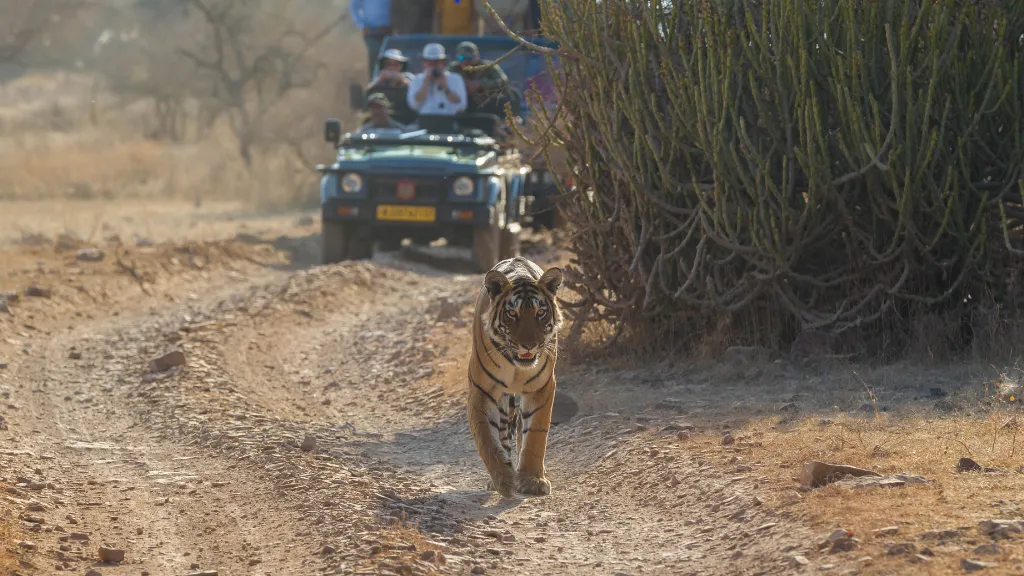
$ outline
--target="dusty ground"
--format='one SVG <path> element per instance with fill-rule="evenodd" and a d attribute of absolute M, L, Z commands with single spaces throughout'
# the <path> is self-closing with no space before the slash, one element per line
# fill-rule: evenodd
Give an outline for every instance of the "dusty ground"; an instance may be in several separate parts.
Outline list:
<path fill-rule="evenodd" d="M 554 491 L 549 497 L 503 500 L 483 490 L 486 478 L 465 423 L 463 399 L 471 304 L 481 277 L 455 274 L 385 254 L 372 261 L 315 267 L 318 227 L 296 214 L 254 217 L 233 207 L 166 203 L 146 211 L 122 204 L 117 213 L 86 202 L 74 212 L 102 214 L 98 233 L 76 230 L 86 244 L 104 250 L 102 262 L 77 261 L 75 250 L 54 249 L 60 228 L 29 203 L 0 205 L 2 217 L 22 227 L 0 239 L 0 292 L 14 292 L 0 318 L 0 563 L 19 574 L 177 575 L 215 570 L 219 574 L 626 574 L 959 574 L 965 558 L 989 562 L 985 573 L 1024 573 L 1022 534 L 996 540 L 978 528 L 981 520 L 1022 518 L 1019 501 L 1024 483 L 1015 422 L 1020 405 L 991 384 L 1001 372 L 990 367 L 877 367 L 757 357 L 742 351 L 715 364 L 669 359 L 646 365 L 579 359 L 560 364 L 558 390 L 578 403 L 578 414 L 552 429 L 547 464 Z M 885 488 L 826 487 L 802 491 L 794 478 L 809 458 L 924 476 L 925 483 Z M 188 364 L 155 374 L 147 363 L 171 350 L 182 350 Z M 847 552 L 817 546 L 839 527 L 853 533 Z M 995 471 L 958 474 L 953 464 L 966 455 Z M 99 561 L 101 545 L 125 551 L 121 563 Z M 531 255 L 546 265 L 559 255 L 536 245 Z M 34 285 L 44 296 L 25 294 Z"/>

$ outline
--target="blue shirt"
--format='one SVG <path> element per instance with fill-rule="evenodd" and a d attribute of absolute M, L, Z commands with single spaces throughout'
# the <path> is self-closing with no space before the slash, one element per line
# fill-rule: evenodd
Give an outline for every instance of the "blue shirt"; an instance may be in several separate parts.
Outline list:
<path fill-rule="evenodd" d="M 352 19 L 358 28 L 362 29 L 389 26 L 391 25 L 391 0 L 351 0 L 350 5 L 350 11 Z"/>

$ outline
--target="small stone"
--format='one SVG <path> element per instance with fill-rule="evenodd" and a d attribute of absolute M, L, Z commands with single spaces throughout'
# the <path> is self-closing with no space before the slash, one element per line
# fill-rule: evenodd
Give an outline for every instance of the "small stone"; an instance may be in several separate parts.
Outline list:
<path fill-rule="evenodd" d="M 103 546 L 100 546 L 98 550 L 99 557 L 102 562 L 109 563 L 119 563 L 124 561 L 125 555 L 125 551 L 122 549 L 111 548 Z"/>
<path fill-rule="evenodd" d="M 18 547 L 26 550 L 33 551 L 37 550 L 37 546 L 34 542 L 30 541 L 22 541 L 18 542 Z"/>
<path fill-rule="evenodd" d="M 851 537 L 836 538 L 832 543 L 831 552 L 846 552 L 851 551 L 857 548 L 859 544 L 859 540 Z"/>
<path fill-rule="evenodd" d="M 972 552 L 973 554 L 978 555 L 999 555 L 1001 552 L 1001 550 L 997 544 L 993 543 L 987 543 L 989 544 L 978 545 Z"/>
<path fill-rule="evenodd" d="M 481 566 L 474 566 L 471 570 L 470 574 L 485 574 L 485 569 Z"/>
<path fill-rule="evenodd" d="M 425 550 L 419 555 L 420 559 L 424 561 L 431 562 L 436 558 L 436 551 L 432 550 Z"/>
<path fill-rule="evenodd" d="M 971 458 L 964 457 L 959 459 L 956 465 L 957 472 L 966 472 L 981 471 L 983 467 Z"/>
<path fill-rule="evenodd" d="M 1007 538 L 1009 534 L 1014 533 L 1014 534 L 1024 532 L 1024 520 L 1013 520 L 995 519 L 993 520 L 984 520 L 978 523 L 979 530 L 986 535 L 996 539 Z"/>
<path fill-rule="evenodd" d="M 439 309 L 438 313 L 435 319 L 435 322 L 442 322 L 459 317 L 459 306 L 446 298 L 442 298 L 438 303 Z"/>
<path fill-rule="evenodd" d="M 45 288 L 33 285 L 27 288 L 24 295 L 31 297 L 48 298 L 52 298 L 52 292 L 49 288 Z"/>
<path fill-rule="evenodd" d="M 90 569 L 90 570 L 86 572 L 86 576 L 102 576 L 102 574 L 98 571 L 94 569 Z M 147 573 L 144 572 L 143 575 L 145 576 Z"/>
<path fill-rule="evenodd" d="M 308 452 L 312 451 L 316 448 L 317 442 L 316 437 L 308 433 L 307 432 L 300 447 L 301 450 Z"/>
<path fill-rule="evenodd" d="M 810 564 L 810 561 L 805 557 L 801 555 L 796 555 L 791 557 L 790 564 L 794 567 L 806 566 Z"/>
<path fill-rule="evenodd" d="M 179 350 L 174 350 L 150 361 L 149 366 L 150 373 L 159 373 L 167 371 L 176 366 L 184 366 L 186 363 L 186 358 L 183 352 Z"/>
<path fill-rule="evenodd" d="M 846 538 L 852 538 L 852 532 L 845 529 L 836 529 L 822 542 L 818 546 L 819 550 L 833 546 L 836 541 Z"/>
<path fill-rule="evenodd" d="M 65 231 L 58 236 L 54 248 L 58 251 L 69 251 L 78 249 L 84 242 L 78 234 L 72 231 Z"/>
<path fill-rule="evenodd" d="M 881 474 L 870 470 L 843 465 L 826 463 L 818 461 L 808 461 L 803 466 L 800 477 L 800 481 L 803 486 L 812 487 L 818 487 L 839 480 L 848 475 L 856 477 L 870 476 L 881 477 Z"/>
<path fill-rule="evenodd" d="M 735 439 L 730 433 L 726 433 L 723 437 L 721 442 L 723 446 L 729 446 L 735 444 Z"/>
<path fill-rule="evenodd" d="M 961 559 L 960 566 L 966 572 L 973 572 L 983 570 L 986 568 L 992 568 L 998 566 L 995 563 L 969 559 Z"/>
<path fill-rule="evenodd" d="M 76 254 L 76 260 L 86 262 L 97 262 L 101 261 L 106 257 L 103 251 L 96 248 L 80 248 Z"/>
<path fill-rule="evenodd" d="M 214 570 L 203 570 L 186 574 L 186 576 L 218 576 L 218 571 Z"/>
<path fill-rule="evenodd" d="M 82 355 L 80 351 L 75 349 L 71 349 L 73 350 L 70 350 L 68 355 L 69 359 L 76 360 L 82 359 Z"/>
<path fill-rule="evenodd" d="M 324 545 L 322 549 L 321 550 L 321 555 L 328 555 L 335 554 L 337 551 L 333 546 L 329 545 Z"/>
<path fill-rule="evenodd" d="M 887 553 L 893 556 L 912 554 L 916 552 L 916 545 L 911 542 L 905 542 L 891 545 L 886 547 Z"/>
<path fill-rule="evenodd" d="M 504 543 L 511 543 L 516 541 L 516 536 L 510 533 L 509 534 L 505 534 L 501 537 L 501 541 Z"/>
<path fill-rule="evenodd" d="M 899 530 L 899 526 L 888 526 L 882 528 L 876 529 L 872 531 L 873 534 L 881 536 L 893 535 L 897 534 Z"/>
<path fill-rule="evenodd" d="M 922 554 L 914 554 L 907 558 L 908 562 L 915 563 L 925 563 L 930 561 L 930 558 Z"/>
<path fill-rule="evenodd" d="M 88 534 L 79 532 L 71 532 L 68 536 L 71 540 L 88 541 L 90 538 Z"/>

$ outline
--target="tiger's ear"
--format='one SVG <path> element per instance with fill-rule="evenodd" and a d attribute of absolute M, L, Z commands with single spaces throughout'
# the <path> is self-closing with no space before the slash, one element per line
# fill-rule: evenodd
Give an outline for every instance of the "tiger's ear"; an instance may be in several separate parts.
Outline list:
<path fill-rule="evenodd" d="M 484 286 L 490 296 L 491 300 L 493 300 L 499 296 L 505 289 L 511 285 L 508 279 L 504 274 L 497 270 L 491 270 L 485 275 L 484 282 Z"/>
<path fill-rule="evenodd" d="M 552 267 L 545 271 L 539 279 L 537 283 L 551 294 L 554 295 L 560 286 L 563 280 L 563 274 L 560 268 L 556 267 Z"/>

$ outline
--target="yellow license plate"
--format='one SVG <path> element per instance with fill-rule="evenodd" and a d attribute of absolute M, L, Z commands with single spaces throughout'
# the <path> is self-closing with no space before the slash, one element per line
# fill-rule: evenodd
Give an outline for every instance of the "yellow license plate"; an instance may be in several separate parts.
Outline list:
<path fill-rule="evenodd" d="M 390 205 L 378 205 L 376 215 L 378 220 L 400 221 L 421 222 L 433 222 L 436 218 L 436 208 L 432 206 L 412 206 Z"/>

